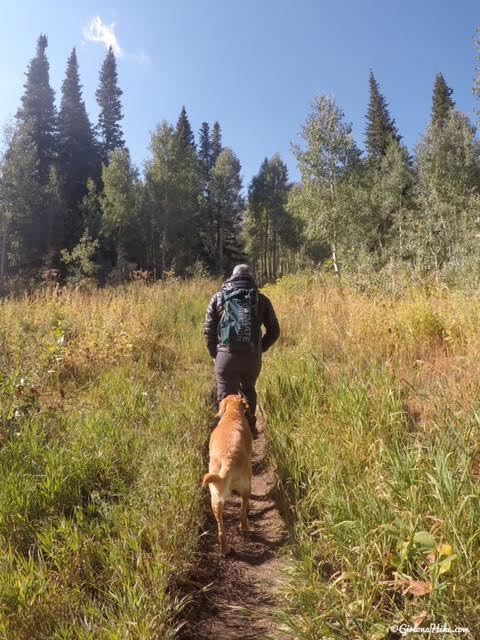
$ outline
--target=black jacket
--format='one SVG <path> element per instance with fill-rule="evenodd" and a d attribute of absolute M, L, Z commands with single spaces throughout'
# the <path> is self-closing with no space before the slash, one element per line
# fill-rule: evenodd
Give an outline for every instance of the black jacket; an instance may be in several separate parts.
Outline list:
<path fill-rule="evenodd" d="M 233 276 L 226 280 L 223 284 L 220 291 L 215 293 L 210 300 L 205 317 L 204 330 L 204 335 L 207 346 L 211 356 L 215 358 L 217 351 L 226 349 L 218 344 L 218 326 L 223 310 L 222 292 L 229 291 L 240 288 L 257 289 L 257 285 L 253 279 L 246 277 L 243 275 Z M 265 327 L 266 331 L 261 340 L 261 351 L 264 352 L 277 340 L 280 334 L 279 324 L 271 302 L 265 295 L 259 292 L 258 297 L 258 319 L 261 325 Z"/>

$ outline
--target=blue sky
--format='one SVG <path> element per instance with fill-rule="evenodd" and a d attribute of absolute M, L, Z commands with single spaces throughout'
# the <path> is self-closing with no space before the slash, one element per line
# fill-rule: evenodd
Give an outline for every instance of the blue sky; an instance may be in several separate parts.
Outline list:
<path fill-rule="evenodd" d="M 363 145 L 364 118 L 368 100 L 368 72 L 372 67 L 405 142 L 412 149 L 424 130 L 430 115 L 432 85 L 435 73 L 441 71 L 452 88 L 458 108 L 473 117 L 476 106 L 471 90 L 475 64 L 474 31 L 480 24 L 480 2 L 472 0 L 328 0 L 142 0 L 62 2 L 58 0 L 1 0 L 2 16 L 0 23 L 0 124 L 15 113 L 21 96 L 25 69 L 34 52 L 37 36 L 42 32 L 48 36 L 51 79 L 58 100 L 67 56 L 74 45 L 77 49 L 84 95 L 91 118 L 96 121 L 97 111 L 94 96 L 105 45 L 87 40 L 84 30 L 97 16 L 108 28 L 103 35 L 113 33 L 121 52 L 118 62 L 125 117 L 123 123 L 127 143 L 139 168 L 147 156 L 150 133 L 163 118 L 175 122 L 184 103 L 196 134 L 203 120 L 221 122 L 225 144 L 233 148 L 241 160 L 245 187 L 265 157 L 278 151 L 287 162 L 292 180 L 299 176 L 290 149 L 317 93 L 333 93 L 353 125 L 358 144 Z"/>

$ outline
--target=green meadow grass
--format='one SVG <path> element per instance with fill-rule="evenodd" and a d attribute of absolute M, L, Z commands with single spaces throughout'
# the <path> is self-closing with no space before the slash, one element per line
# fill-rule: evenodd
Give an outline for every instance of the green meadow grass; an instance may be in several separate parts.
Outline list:
<path fill-rule="evenodd" d="M 266 361 L 261 386 L 268 422 L 272 461 L 279 477 L 282 500 L 296 555 L 284 595 L 287 603 L 278 617 L 297 639 L 341 638 L 378 640 L 397 637 L 389 631 L 392 626 L 438 623 L 471 628 L 469 637 L 480 637 L 480 489 L 479 485 L 480 383 L 478 364 L 480 360 L 479 300 L 462 293 L 433 289 L 408 289 L 394 296 L 380 291 L 364 293 L 311 276 L 289 277 L 267 290 L 283 322 L 283 337 Z"/>
<path fill-rule="evenodd" d="M 202 453 L 206 439 L 212 381 L 209 361 L 201 339 L 202 321 L 212 282 L 172 283 L 150 287 L 136 286 L 93 293 L 38 294 L 37 298 L 2 302 L 0 401 L 0 475 L 0 637 L 9 639 L 167 639 L 175 637 L 183 602 L 179 588 L 193 567 L 201 522 L 203 498 L 198 484 L 205 466 Z"/>
<path fill-rule="evenodd" d="M 281 499 L 294 553 L 278 619 L 299 640 L 333 638 L 381 640 L 396 637 L 389 632 L 390 625 L 443 623 L 471 628 L 471 637 L 480 636 L 479 563 L 480 301 L 474 296 L 429 284 L 390 289 L 339 284 L 318 276 L 305 274 L 285 278 L 264 290 L 274 302 L 283 332 L 279 342 L 265 358 L 259 393 L 267 412 L 270 459 L 278 475 Z M 212 369 L 201 335 L 205 308 L 215 283 L 207 280 L 171 281 L 150 286 L 134 285 L 97 291 L 49 291 L 0 304 L 0 638 L 75 640 L 172 639 L 177 636 L 190 578 L 195 570 L 207 496 L 199 489 L 211 411 Z"/>

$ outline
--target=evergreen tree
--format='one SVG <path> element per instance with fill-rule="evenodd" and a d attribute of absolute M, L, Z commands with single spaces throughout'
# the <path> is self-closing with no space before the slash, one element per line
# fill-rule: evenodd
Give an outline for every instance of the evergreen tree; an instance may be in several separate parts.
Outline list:
<path fill-rule="evenodd" d="M 145 198 L 150 220 L 148 227 L 149 247 L 149 261 L 155 277 L 173 269 L 181 273 L 201 256 L 200 237 L 200 207 L 201 185 L 199 163 L 195 149 L 191 142 L 190 136 L 184 136 L 185 129 L 181 126 L 174 129 L 167 122 L 163 122 L 152 136 L 151 149 L 152 156 L 146 166 Z"/>
<path fill-rule="evenodd" d="M 451 97 L 453 91 L 446 83 L 442 74 L 438 73 L 435 78 L 432 100 L 432 119 L 431 121 L 433 126 L 442 126 L 450 110 L 454 108 L 455 103 Z"/>
<path fill-rule="evenodd" d="M 118 84 L 117 66 L 115 56 L 112 47 L 110 46 L 107 53 L 101 68 L 99 86 L 96 92 L 96 97 L 100 110 L 98 124 L 98 129 L 100 136 L 101 153 L 103 161 L 106 162 L 110 153 L 117 148 L 123 148 L 125 144 L 121 127 L 120 122 L 123 117 L 120 99 L 123 93 Z"/>
<path fill-rule="evenodd" d="M 215 121 L 212 128 L 211 143 L 211 166 L 213 167 L 216 162 L 218 157 L 223 150 L 222 141 L 222 137 L 221 128 L 219 122 Z"/>
<path fill-rule="evenodd" d="M 392 139 L 400 141 L 401 137 L 399 136 L 395 125 L 395 121 L 391 117 L 388 110 L 388 105 L 383 95 L 380 93 L 379 86 L 372 71 L 370 71 L 369 79 L 370 95 L 370 99 L 366 119 L 365 139 L 368 156 L 368 160 L 373 164 L 379 163 L 386 153 L 389 144 Z"/>
<path fill-rule="evenodd" d="M 25 91 L 21 101 L 21 106 L 16 115 L 18 128 L 28 126 L 38 156 L 40 181 L 44 184 L 48 181 L 50 166 L 55 157 L 56 115 L 54 103 L 54 94 L 49 81 L 49 65 L 46 55 L 46 50 L 48 43 L 46 35 L 40 35 L 37 42 L 36 56 L 31 60 L 26 73 Z"/>
<path fill-rule="evenodd" d="M 218 157 L 212 171 L 212 203 L 215 219 L 216 243 L 215 251 L 217 272 L 223 276 L 242 255 L 240 232 L 241 214 L 243 210 L 243 199 L 241 194 L 242 184 L 240 175 L 241 167 L 239 160 L 231 149 L 225 148 Z"/>
<path fill-rule="evenodd" d="M 194 136 L 188 117 L 185 106 L 183 106 L 177 122 L 176 129 L 176 137 L 180 144 L 183 149 L 192 148 L 190 149 L 195 149 L 195 141 Z"/>
<path fill-rule="evenodd" d="M 279 273 L 283 249 L 295 246 L 298 239 L 298 232 L 291 217 L 286 208 L 290 186 L 288 182 L 288 169 L 277 153 L 270 160 L 266 158 L 262 164 L 259 173 L 253 178 L 249 188 L 248 208 L 244 226 L 244 233 L 247 245 L 247 252 L 261 281 L 275 280 Z"/>
<path fill-rule="evenodd" d="M 3 273 L 7 272 L 10 266 L 15 268 L 17 272 L 32 274 L 32 269 L 39 268 L 45 249 L 45 232 L 46 220 L 37 214 L 45 208 L 44 191 L 39 188 L 40 180 L 40 165 L 37 148 L 28 124 L 14 131 L 2 164 L 0 190 L 1 217 L 2 221 L 1 259 Z"/>
<path fill-rule="evenodd" d="M 70 248 L 75 245 L 82 234 L 81 217 L 78 208 L 87 191 L 87 178 L 99 179 L 99 159 L 91 126 L 82 97 L 76 53 L 74 48 L 67 62 L 66 76 L 62 86 L 62 96 L 58 119 L 59 141 L 59 148 L 58 169 L 67 211 L 65 247 Z"/>
<path fill-rule="evenodd" d="M 211 159 L 211 149 L 210 128 L 208 122 L 203 122 L 201 126 L 199 138 L 199 143 L 198 156 L 200 164 L 202 177 L 204 183 L 205 189 L 207 188 L 211 173 L 212 166 Z"/>

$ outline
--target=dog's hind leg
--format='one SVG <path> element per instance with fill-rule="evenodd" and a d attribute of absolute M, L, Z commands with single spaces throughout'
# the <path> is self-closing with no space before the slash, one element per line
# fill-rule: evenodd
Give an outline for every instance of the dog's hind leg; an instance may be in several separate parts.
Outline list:
<path fill-rule="evenodd" d="M 212 496 L 212 509 L 217 522 L 218 530 L 218 535 L 222 554 L 227 555 L 232 551 L 231 547 L 226 541 L 223 519 L 223 510 L 224 502 L 216 497 Z"/>
<path fill-rule="evenodd" d="M 247 493 L 241 495 L 241 500 L 240 523 L 240 528 L 242 532 L 249 532 L 248 517 L 248 508 L 250 491 Z"/>

